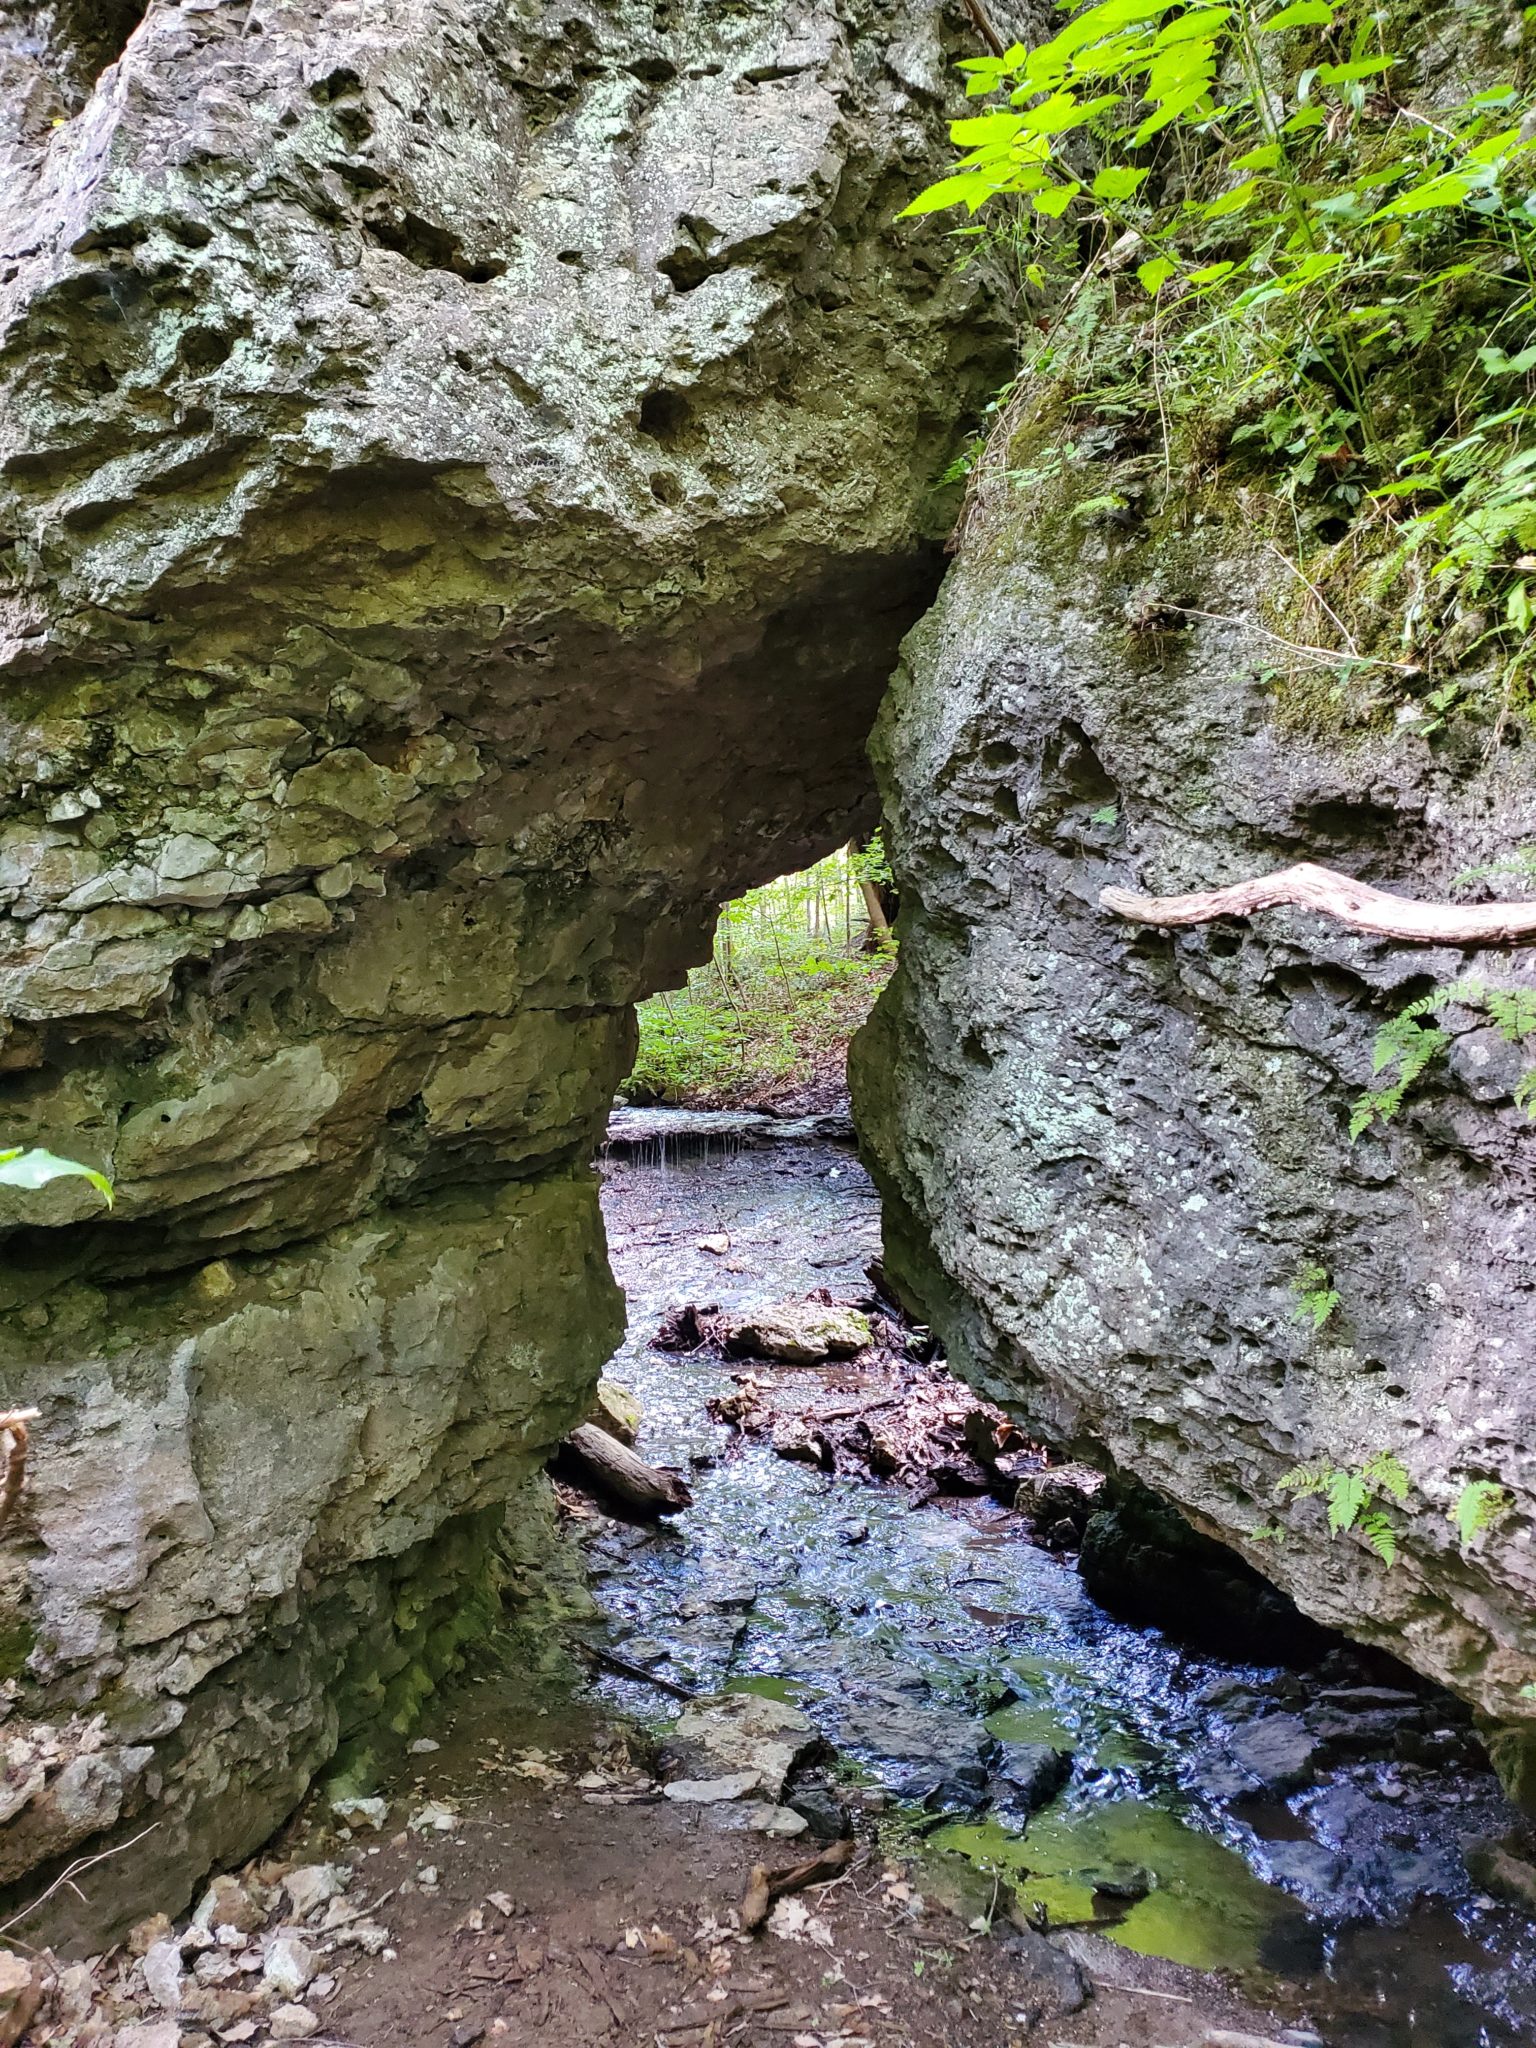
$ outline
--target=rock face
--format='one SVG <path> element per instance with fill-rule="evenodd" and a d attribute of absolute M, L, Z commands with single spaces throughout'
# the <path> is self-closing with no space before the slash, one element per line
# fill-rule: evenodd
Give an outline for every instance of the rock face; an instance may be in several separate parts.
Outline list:
<path fill-rule="evenodd" d="M 114 1175 L 113 1214 L 79 1181 L 0 1211 L 3 1396 L 38 1405 L 27 1502 L 2 1545 L 0 1635 L 17 1756 L 3 1879 L 31 1897 L 36 1867 L 159 1823 L 67 1909 L 99 1948 L 114 1916 L 182 1904 L 201 1870 L 259 1843 L 341 1740 L 408 1717 L 484 1613 L 500 1507 L 584 1410 L 619 1327 L 587 1161 L 631 1047 L 631 1003 L 703 953 L 715 903 L 844 839 L 869 810 L 862 740 L 898 643 L 937 580 L 929 488 L 964 409 L 995 376 L 998 334 L 931 232 L 892 225 L 939 148 L 942 8 L 934 1 L 344 0 L 10 8 L 0 29 L 0 1139 L 51 1144 Z"/>
<path fill-rule="evenodd" d="M 1350 1104 L 1369 1083 L 1376 1029 L 1414 996 L 1466 972 L 1498 987 L 1532 980 L 1520 953 L 1439 953 L 1353 935 L 1304 910 L 1168 933 L 1125 925 L 1097 906 L 1105 883 L 1167 893 L 1242 879 L 1309 858 L 1411 894 L 1444 897 L 1456 872 L 1536 837 L 1536 786 L 1525 747 L 1389 731 L 1390 713 L 1354 724 L 1274 677 L 1275 651 L 1240 625 L 1208 620 L 1147 632 L 1168 600 L 1234 620 L 1261 615 L 1271 580 L 1232 503 L 1141 534 L 1086 528 L 1036 493 L 972 541 L 905 653 L 875 740 L 903 906 L 900 970 L 855 1051 L 855 1108 L 887 1205 L 888 1269 L 941 1327 L 961 1368 L 1053 1439 L 1136 1476 L 1290 1593 L 1306 1613 L 1402 1656 L 1517 1732 L 1536 1712 L 1521 1690 L 1536 1678 L 1536 1331 L 1529 1221 L 1536 1139 L 1510 1093 L 1523 1061 L 1488 1030 L 1467 1029 L 1394 1121 L 1350 1142 Z M 1378 1450 L 1399 1458 L 1410 1477 L 1391 1571 L 1353 1534 L 1330 1540 L 1321 1501 L 1278 1501 L 1275 1482 L 1304 1460 L 1353 1469 Z M 1462 1544 L 1447 1514 L 1469 1480 L 1508 1487 L 1511 1509 L 1473 1545 Z M 1309 1268 L 1323 1268 L 1340 1299 L 1320 1328 L 1300 1308 Z M 1497 1743 L 1509 1783 L 1518 1779 L 1519 1732 Z"/>

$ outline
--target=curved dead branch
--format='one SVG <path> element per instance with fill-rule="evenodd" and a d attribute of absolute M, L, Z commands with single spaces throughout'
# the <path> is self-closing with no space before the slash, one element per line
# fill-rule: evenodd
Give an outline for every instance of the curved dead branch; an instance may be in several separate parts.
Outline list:
<path fill-rule="evenodd" d="M 39 1418 L 39 1410 L 32 1408 L 0 1413 L 0 1529 L 9 1520 L 19 1499 L 25 1479 L 26 1461 L 29 1439 L 28 1425 Z"/>
<path fill-rule="evenodd" d="M 1247 916 L 1258 910 L 1290 904 L 1315 909 L 1354 929 L 1412 943 L 1463 946 L 1536 939 L 1536 903 L 1501 902 L 1465 907 L 1406 899 L 1320 865 L 1303 863 L 1229 887 L 1168 897 L 1147 896 L 1126 888 L 1106 887 L 1099 893 L 1103 908 L 1143 924 L 1186 927 L 1226 916 Z"/>

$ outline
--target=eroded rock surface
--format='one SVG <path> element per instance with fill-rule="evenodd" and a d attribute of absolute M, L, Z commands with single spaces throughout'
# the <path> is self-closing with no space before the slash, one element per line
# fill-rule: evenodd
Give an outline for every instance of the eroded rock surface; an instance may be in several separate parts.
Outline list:
<path fill-rule="evenodd" d="M 1445 896 L 1456 873 L 1536 836 L 1536 794 L 1525 746 L 1493 746 L 1475 726 L 1436 742 L 1277 684 L 1274 648 L 1238 624 L 1159 614 L 1171 602 L 1235 620 L 1261 616 L 1276 562 L 1261 566 L 1230 502 L 1135 537 L 1086 526 L 1037 493 L 972 543 L 908 646 L 876 738 L 902 895 L 901 966 L 856 1050 L 855 1107 L 886 1200 L 887 1267 L 943 1329 L 957 1363 L 993 1396 L 1020 1404 L 1043 1434 L 1134 1474 L 1282 1586 L 1308 1614 L 1404 1657 L 1503 1723 L 1530 1730 L 1536 1650 L 1533 1266 L 1528 1233 L 1536 1139 L 1511 1094 L 1522 1059 L 1486 1029 L 1467 1028 L 1396 1119 L 1350 1142 L 1350 1104 L 1370 1083 L 1373 1038 L 1384 1020 L 1430 987 L 1466 972 L 1496 987 L 1530 982 L 1519 952 L 1432 952 L 1351 934 L 1306 911 L 1278 911 L 1168 935 L 1116 921 L 1096 901 L 1107 882 L 1165 893 L 1235 881 L 1308 858 L 1412 895 Z M 1275 1483 L 1301 1462 L 1355 1469 L 1378 1450 L 1398 1457 L 1410 1477 L 1391 1571 L 1356 1534 L 1330 1539 L 1321 1500 L 1284 1504 Z M 1509 1489 L 1510 1510 L 1474 1544 L 1461 1543 L 1449 1510 L 1475 1479 Z M 1319 1327 L 1300 1301 L 1321 1268 L 1339 1301 Z M 1512 1787 L 1529 1738 L 1495 1744 Z"/>
<path fill-rule="evenodd" d="M 838 842 L 870 811 L 862 741 L 898 641 L 936 582 L 931 485 L 963 410 L 994 376 L 995 332 L 933 233 L 892 224 L 942 136 L 943 9 L 927 0 L 774 0 L 654 7 L 625 0 L 246 0 L 92 10 L 19 5 L 0 21 L 0 499 L 0 1138 L 49 1144 L 111 1172 L 119 1197 L 109 1218 L 82 1181 L 3 1211 L 3 1393 L 38 1405 L 28 1506 L 4 1541 L 4 1667 L 27 1725 L 105 1713 L 95 1753 L 22 1866 L 159 1824 L 88 1887 L 77 1917 L 99 1946 L 109 1900 L 176 1908 L 206 1866 L 252 1848 L 346 1735 L 408 1716 L 483 1612 L 498 1508 L 584 1410 L 619 1325 L 586 1164 L 631 1047 L 630 1003 L 702 955 L 713 904 Z"/>

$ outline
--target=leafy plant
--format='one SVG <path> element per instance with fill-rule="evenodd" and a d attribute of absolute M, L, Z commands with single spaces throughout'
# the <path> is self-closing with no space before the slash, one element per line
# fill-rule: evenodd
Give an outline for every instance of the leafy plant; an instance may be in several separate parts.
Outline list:
<path fill-rule="evenodd" d="M 1478 1536 L 1496 1526 L 1508 1513 L 1513 1505 L 1513 1497 L 1509 1490 L 1496 1482 L 1476 1480 L 1463 1486 L 1448 1517 L 1457 1525 L 1460 1542 L 1469 1547 Z"/>
<path fill-rule="evenodd" d="M 1398 1534 L 1383 1503 L 1389 1499 L 1401 1505 L 1406 1502 L 1410 1488 L 1409 1474 L 1393 1453 L 1378 1450 L 1357 1467 L 1337 1467 L 1324 1459 L 1292 1468 L 1278 1480 L 1276 1491 L 1299 1499 L 1316 1496 L 1326 1499 L 1329 1531 L 1337 1535 L 1355 1528 L 1390 1568 L 1398 1556 Z"/>
<path fill-rule="evenodd" d="M 1452 880 L 1452 887 L 1460 891 L 1486 882 L 1503 881 L 1506 877 L 1530 885 L 1536 885 L 1536 847 L 1524 846 L 1512 850 L 1488 862 L 1460 871 Z"/>
<path fill-rule="evenodd" d="M 1101 367 L 1078 401 L 1097 418 L 1155 413 L 1171 483 L 1170 436 L 1182 416 L 1196 442 L 1225 414 L 1225 447 L 1257 446 L 1282 472 L 1285 497 L 1321 499 L 1329 514 L 1374 527 L 1385 543 L 1367 595 L 1400 620 L 1406 662 L 1363 653 L 1314 574 L 1296 578 L 1345 644 L 1299 651 L 1337 664 L 1343 681 L 1362 667 L 1422 674 L 1423 654 L 1482 603 L 1490 610 L 1454 658 L 1496 662 L 1506 704 L 1528 678 L 1536 604 L 1536 462 L 1530 389 L 1536 377 L 1536 220 L 1530 95 L 1512 81 L 1428 109 L 1411 96 L 1412 57 L 1388 45 L 1382 13 L 1353 1 L 1097 0 L 1037 46 L 966 60 L 967 92 L 987 106 L 951 125 L 959 156 L 951 172 L 915 197 L 907 213 L 1003 208 L 1015 243 L 1036 242 L 1020 273 L 1043 286 L 1066 248 L 1084 252 L 1058 306 L 999 420 L 1006 435 L 1049 373 L 1084 359 Z M 1114 271 L 1130 265 L 1153 310 L 1149 329 L 1121 340 L 1136 361 L 1106 380 L 1105 312 L 1115 312 Z M 1459 694 L 1438 683 L 1406 730 L 1437 732 Z M 1354 555 L 1340 542 L 1326 558 L 1356 576 Z M 1414 376 L 1430 350 L 1436 373 Z"/>
<path fill-rule="evenodd" d="M 1407 1091 L 1451 1043 L 1451 1034 L 1442 1025 L 1423 1021 L 1454 1005 L 1483 1012 L 1508 1042 L 1515 1043 L 1536 1031 L 1536 988 L 1491 988 L 1469 977 L 1434 989 L 1389 1019 L 1378 1032 L 1373 1049 L 1373 1074 L 1395 1066 L 1396 1071 L 1386 1086 L 1364 1092 L 1352 1106 L 1349 1132 L 1355 1140 L 1374 1124 L 1386 1122 L 1400 1110 Z M 1536 1071 L 1534 1067 L 1520 1076 L 1513 1093 L 1517 1105 L 1536 1118 Z"/>
<path fill-rule="evenodd" d="M 1337 1308 L 1340 1300 L 1338 1290 L 1332 1286 L 1327 1269 L 1318 1263 L 1302 1264 L 1298 1274 L 1299 1300 L 1295 1313 L 1298 1318 L 1309 1322 L 1314 1330 L 1321 1329 L 1329 1320 Z"/>
<path fill-rule="evenodd" d="M 111 1206 L 114 1198 L 112 1182 L 99 1171 L 74 1160 L 57 1155 L 45 1149 L 15 1147 L 0 1150 L 0 1185 L 35 1191 L 61 1178 L 80 1177 L 90 1182 Z"/>

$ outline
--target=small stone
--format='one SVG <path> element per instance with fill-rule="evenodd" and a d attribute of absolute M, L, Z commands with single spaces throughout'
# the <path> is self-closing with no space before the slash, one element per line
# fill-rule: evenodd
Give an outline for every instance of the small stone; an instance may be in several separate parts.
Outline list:
<path fill-rule="evenodd" d="M 352 1827 L 365 1826 L 380 1831 L 388 1819 L 388 1805 L 384 1799 L 344 1796 L 331 1800 L 331 1810 L 340 1820 Z"/>
<path fill-rule="evenodd" d="M 440 1746 L 434 1739 L 424 1737 L 412 1742 L 409 1746 L 409 1753 L 414 1755 L 427 1754 L 437 1752 Z"/>
<path fill-rule="evenodd" d="M 455 2027 L 450 2037 L 451 2048 L 472 2048 L 485 2037 L 486 2025 L 480 2022 L 466 2021 Z"/>
<path fill-rule="evenodd" d="M 181 2029 L 173 2019 L 155 2022 L 136 2022 L 120 2028 L 114 2037 L 113 2048 L 180 2048 Z"/>
<path fill-rule="evenodd" d="M 258 2030 L 255 2021 L 244 2019 L 236 2022 L 220 2032 L 219 2039 L 227 2043 L 242 2044 L 253 2039 Z"/>
<path fill-rule="evenodd" d="M 408 1829 L 412 1832 L 436 1831 L 445 1833 L 454 1831 L 459 1825 L 459 1817 L 453 1809 L 439 1802 L 428 1802 L 408 1821 Z"/>
<path fill-rule="evenodd" d="M 263 1970 L 263 1985 L 267 1990 L 291 1999 L 307 1987 L 315 1973 L 315 1959 L 309 1947 L 292 1935 L 278 1935 L 269 1945 L 266 1951 Z"/>
<path fill-rule="evenodd" d="M 238 1879 L 228 1874 L 214 1877 L 194 1916 L 194 1925 L 219 1933 L 228 1928 L 244 1934 L 254 1933 L 264 1925 L 266 1916 L 252 1895 Z"/>
<path fill-rule="evenodd" d="M 172 1932 L 172 1922 L 167 1914 L 158 1913 L 138 1923 L 130 1932 L 127 1945 L 130 1953 L 136 1957 L 144 1957 L 153 1946 L 166 1940 Z"/>
<path fill-rule="evenodd" d="M 336 1936 L 339 1945 L 356 1946 L 369 1955 L 381 1955 L 390 1939 L 387 1929 L 377 1923 L 362 1921 L 344 1929 Z"/>
<path fill-rule="evenodd" d="M 305 1919 L 345 1889 L 349 1874 L 339 1866 L 332 1864 L 302 1865 L 286 1874 L 282 1883 L 294 1913 L 299 1919 Z"/>
<path fill-rule="evenodd" d="M 276 2008 L 270 2016 L 269 2025 L 272 2040 L 299 2040 L 308 2039 L 318 2032 L 321 2024 L 317 2016 L 305 2006 L 297 2003 L 288 2003 Z"/>
<path fill-rule="evenodd" d="M 421 1868 L 417 1873 L 417 1882 L 424 1889 L 436 1889 L 440 1883 L 440 1872 L 437 1866 L 428 1865 Z"/>
<path fill-rule="evenodd" d="M 162 1940 L 153 1944 L 143 1957 L 141 1966 L 145 1984 L 153 2001 L 165 2011 L 178 2012 L 182 2005 L 183 1967 L 180 1945 L 172 1940 Z"/>
<path fill-rule="evenodd" d="M 744 1771 L 709 1780 L 681 1779 L 666 1785 L 663 1789 L 666 1798 L 677 1803 L 693 1803 L 708 1804 L 732 1801 L 744 1798 L 760 1789 L 760 1774 L 755 1771 Z"/>
<path fill-rule="evenodd" d="M 752 1809 L 749 1824 L 752 1831 L 776 1839 L 791 1839 L 806 1832 L 810 1824 L 805 1816 L 788 1807 L 760 1804 Z"/>

